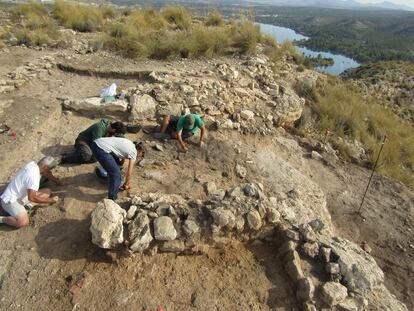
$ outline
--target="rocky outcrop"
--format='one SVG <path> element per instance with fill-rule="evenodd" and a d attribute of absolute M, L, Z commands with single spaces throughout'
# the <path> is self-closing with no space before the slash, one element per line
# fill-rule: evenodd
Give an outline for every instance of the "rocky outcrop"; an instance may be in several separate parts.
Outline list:
<path fill-rule="evenodd" d="M 125 113 L 128 108 L 128 103 L 124 100 L 116 100 L 110 103 L 105 103 L 102 98 L 98 97 L 90 97 L 92 98 L 81 99 L 83 100 L 73 99 L 63 99 L 62 103 L 64 108 L 75 111 L 88 114 L 102 115 L 116 113 Z"/>
<path fill-rule="evenodd" d="M 131 110 L 130 115 L 130 121 L 139 121 L 147 119 L 152 119 L 155 117 L 157 108 L 155 100 L 149 95 L 144 94 L 142 95 L 132 95 L 130 98 L 130 106 Z"/>
<path fill-rule="evenodd" d="M 90 230 L 92 235 L 92 242 L 102 248 L 108 249 L 115 248 L 124 242 L 123 231 L 123 222 L 126 212 L 117 204 L 113 200 L 105 199 L 99 203 L 92 213 Z"/>

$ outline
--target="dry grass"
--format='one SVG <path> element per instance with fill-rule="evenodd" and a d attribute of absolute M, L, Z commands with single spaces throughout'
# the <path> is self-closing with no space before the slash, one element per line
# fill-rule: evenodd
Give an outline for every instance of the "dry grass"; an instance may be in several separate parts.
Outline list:
<path fill-rule="evenodd" d="M 343 141 L 358 139 L 364 146 L 370 163 L 374 164 L 385 133 L 390 137 L 384 148 L 378 168 L 384 174 L 402 181 L 411 187 L 414 187 L 414 142 L 413 127 L 397 118 L 394 114 L 372 99 L 363 98 L 360 94 L 349 85 L 336 79 L 331 79 L 327 85 L 319 93 L 318 100 L 313 102 L 312 109 L 316 119 L 317 128 L 323 133 L 328 129 L 333 133 L 331 141 L 344 156 L 350 156 L 351 150 Z"/>
<path fill-rule="evenodd" d="M 101 7 L 90 5 L 84 5 L 68 3 L 60 0 L 55 2 L 53 9 L 53 15 L 65 28 L 69 28 L 81 32 L 92 32 L 101 30 L 104 26 L 107 19 L 114 19 L 120 14 L 115 8 L 108 6 L 101 6 Z"/>
<path fill-rule="evenodd" d="M 192 17 L 188 10 L 181 6 L 173 5 L 169 5 L 162 9 L 162 14 L 165 20 L 172 26 L 180 30 L 187 30 L 191 27 L 192 21 Z"/>
<path fill-rule="evenodd" d="M 16 36 L 18 44 L 24 44 L 29 46 L 52 45 L 56 45 L 60 38 L 60 34 L 57 29 L 53 19 L 50 16 L 48 7 L 36 2 L 30 2 L 18 6 L 13 12 L 13 16 L 16 26 L 13 28 L 8 36 Z"/>
<path fill-rule="evenodd" d="M 217 27 L 222 26 L 224 25 L 224 21 L 223 17 L 218 10 L 212 10 L 208 15 L 206 20 L 205 23 L 206 26 L 213 26 Z"/>
<path fill-rule="evenodd" d="M 108 35 L 104 40 L 104 47 L 130 58 L 144 58 L 167 59 L 181 57 L 185 58 L 206 57 L 212 57 L 218 55 L 223 55 L 230 52 L 248 53 L 254 51 L 258 43 L 262 41 L 262 36 L 259 29 L 251 21 L 244 19 L 238 22 L 233 22 L 219 26 L 208 26 L 195 22 L 189 12 L 181 7 L 169 6 L 159 12 L 153 9 L 136 10 L 106 28 Z"/>

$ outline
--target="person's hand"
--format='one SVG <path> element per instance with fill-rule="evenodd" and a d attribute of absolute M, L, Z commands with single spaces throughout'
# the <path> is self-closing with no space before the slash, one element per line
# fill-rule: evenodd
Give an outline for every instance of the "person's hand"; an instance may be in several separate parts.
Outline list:
<path fill-rule="evenodd" d="M 53 204 L 58 202 L 59 201 L 59 197 L 57 196 L 55 196 L 51 198 L 52 202 L 51 203 Z"/>
<path fill-rule="evenodd" d="M 204 141 L 200 141 L 198 145 L 199 145 L 200 148 L 203 148 L 205 145 Z"/>
<path fill-rule="evenodd" d="M 124 183 L 121 187 L 120 190 L 122 191 L 129 190 L 133 187 L 128 183 Z"/>
<path fill-rule="evenodd" d="M 181 148 L 181 152 L 186 153 L 188 151 L 188 147 L 186 146 L 182 146 Z"/>

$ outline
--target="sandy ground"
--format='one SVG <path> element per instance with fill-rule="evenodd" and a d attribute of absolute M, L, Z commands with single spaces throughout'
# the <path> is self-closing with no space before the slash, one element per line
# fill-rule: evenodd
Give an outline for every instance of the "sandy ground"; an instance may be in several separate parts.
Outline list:
<path fill-rule="evenodd" d="M 169 310 L 297 310 L 293 288 L 285 275 L 277 255 L 277 245 L 244 245 L 236 242 L 224 249 L 212 249 L 205 254 L 197 256 L 178 256 L 171 254 L 125 256 L 121 253 L 111 253 L 97 248 L 90 241 L 89 216 L 96 203 L 106 196 L 106 184 L 94 175 L 95 164 L 77 166 L 60 166 L 55 172 L 63 179 L 65 186 L 51 188 L 62 198 L 58 204 L 33 210 L 29 227 L 17 230 L 0 225 L 0 310 L 34 310 L 70 310 L 154 310 L 161 305 Z M 161 141 L 165 152 L 150 150 L 145 166 L 136 168 L 132 192 L 156 192 L 177 193 L 194 198 L 204 198 L 203 183 L 211 180 L 224 189 L 241 182 L 234 174 L 234 162 L 246 160 L 258 148 L 265 146 L 287 160 L 321 186 L 328 199 L 328 205 L 338 234 L 358 243 L 366 242 L 372 249 L 372 254 L 386 274 L 386 286 L 412 310 L 414 307 L 414 249 L 409 245 L 413 243 L 414 194 L 398 182 L 376 175 L 364 206 L 365 221 L 353 213 L 358 206 L 370 172 L 364 168 L 334 160 L 324 163 L 309 158 L 306 143 L 294 154 L 269 138 L 245 136 L 241 137 L 237 134 L 210 133 L 207 150 L 191 146 L 188 154 L 180 154 L 174 141 Z M 115 82 L 123 88 L 135 85 L 140 81 L 104 79 L 65 73 L 55 70 L 12 93 L 0 95 L 0 99 L 14 99 L 14 104 L 0 116 L 0 123 L 5 122 L 17 132 L 16 138 L 0 134 L 0 183 L 4 184 L 22 165 L 32 159 L 38 159 L 44 154 L 56 154 L 70 148 L 77 133 L 99 119 L 63 112 L 57 97 L 68 96 L 81 98 L 98 94 L 103 86 Z M 0 53 L 0 76 L 11 68 L 47 53 L 24 50 L 18 58 L 12 53 Z M 68 290 L 76 279 L 85 283 L 81 291 L 74 294 Z M 248 167 L 248 179 L 268 182 L 258 175 L 253 167 Z M 150 140 L 154 139 L 141 133 L 129 136 L 132 139 Z M 133 63 L 130 68 L 144 68 L 138 63 Z"/>

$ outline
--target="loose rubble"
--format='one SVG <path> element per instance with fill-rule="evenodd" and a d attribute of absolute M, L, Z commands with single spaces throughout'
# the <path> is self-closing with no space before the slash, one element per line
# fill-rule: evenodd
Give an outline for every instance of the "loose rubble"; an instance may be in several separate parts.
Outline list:
<path fill-rule="evenodd" d="M 92 215 L 91 231 L 94 243 L 103 248 L 119 248 L 121 243 L 131 252 L 145 252 L 152 255 L 161 252 L 184 254 L 195 254 L 202 250 L 206 251 L 206 247 L 221 248 L 235 239 L 255 245 L 271 240 L 281 246 L 275 250 L 281 257 L 286 273 L 296 288 L 296 299 L 302 302 L 304 310 L 318 310 L 324 307 L 336 307 L 344 311 L 354 307 L 361 308 L 372 299 L 373 305 L 385 297 L 392 310 L 408 310 L 385 289 L 383 273 L 371 256 L 354 243 L 336 236 L 331 229 L 331 225 L 320 218 L 311 219 L 299 218 L 300 223 L 282 215 L 285 207 L 282 203 L 288 196 L 295 198 L 292 202 L 300 213 L 304 208 L 302 201 L 305 193 L 298 192 L 293 195 L 288 190 L 282 198 L 268 197 L 263 185 L 257 182 L 247 183 L 225 190 L 217 189 L 216 183 L 208 182 L 204 186 L 209 199 L 196 202 L 179 196 L 156 193 L 144 193 L 127 199 L 130 205 L 127 213 L 111 200 L 100 202 Z M 312 258 L 311 265 L 323 274 L 317 279 L 303 268 L 303 259 Z M 315 216 L 323 216 L 326 202 L 320 201 L 319 208 L 315 207 Z M 223 197 L 210 196 L 218 191 L 223 191 Z M 127 241 L 122 240 L 123 226 L 126 231 Z M 381 288 L 381 294 L 376 293 Z"/>

